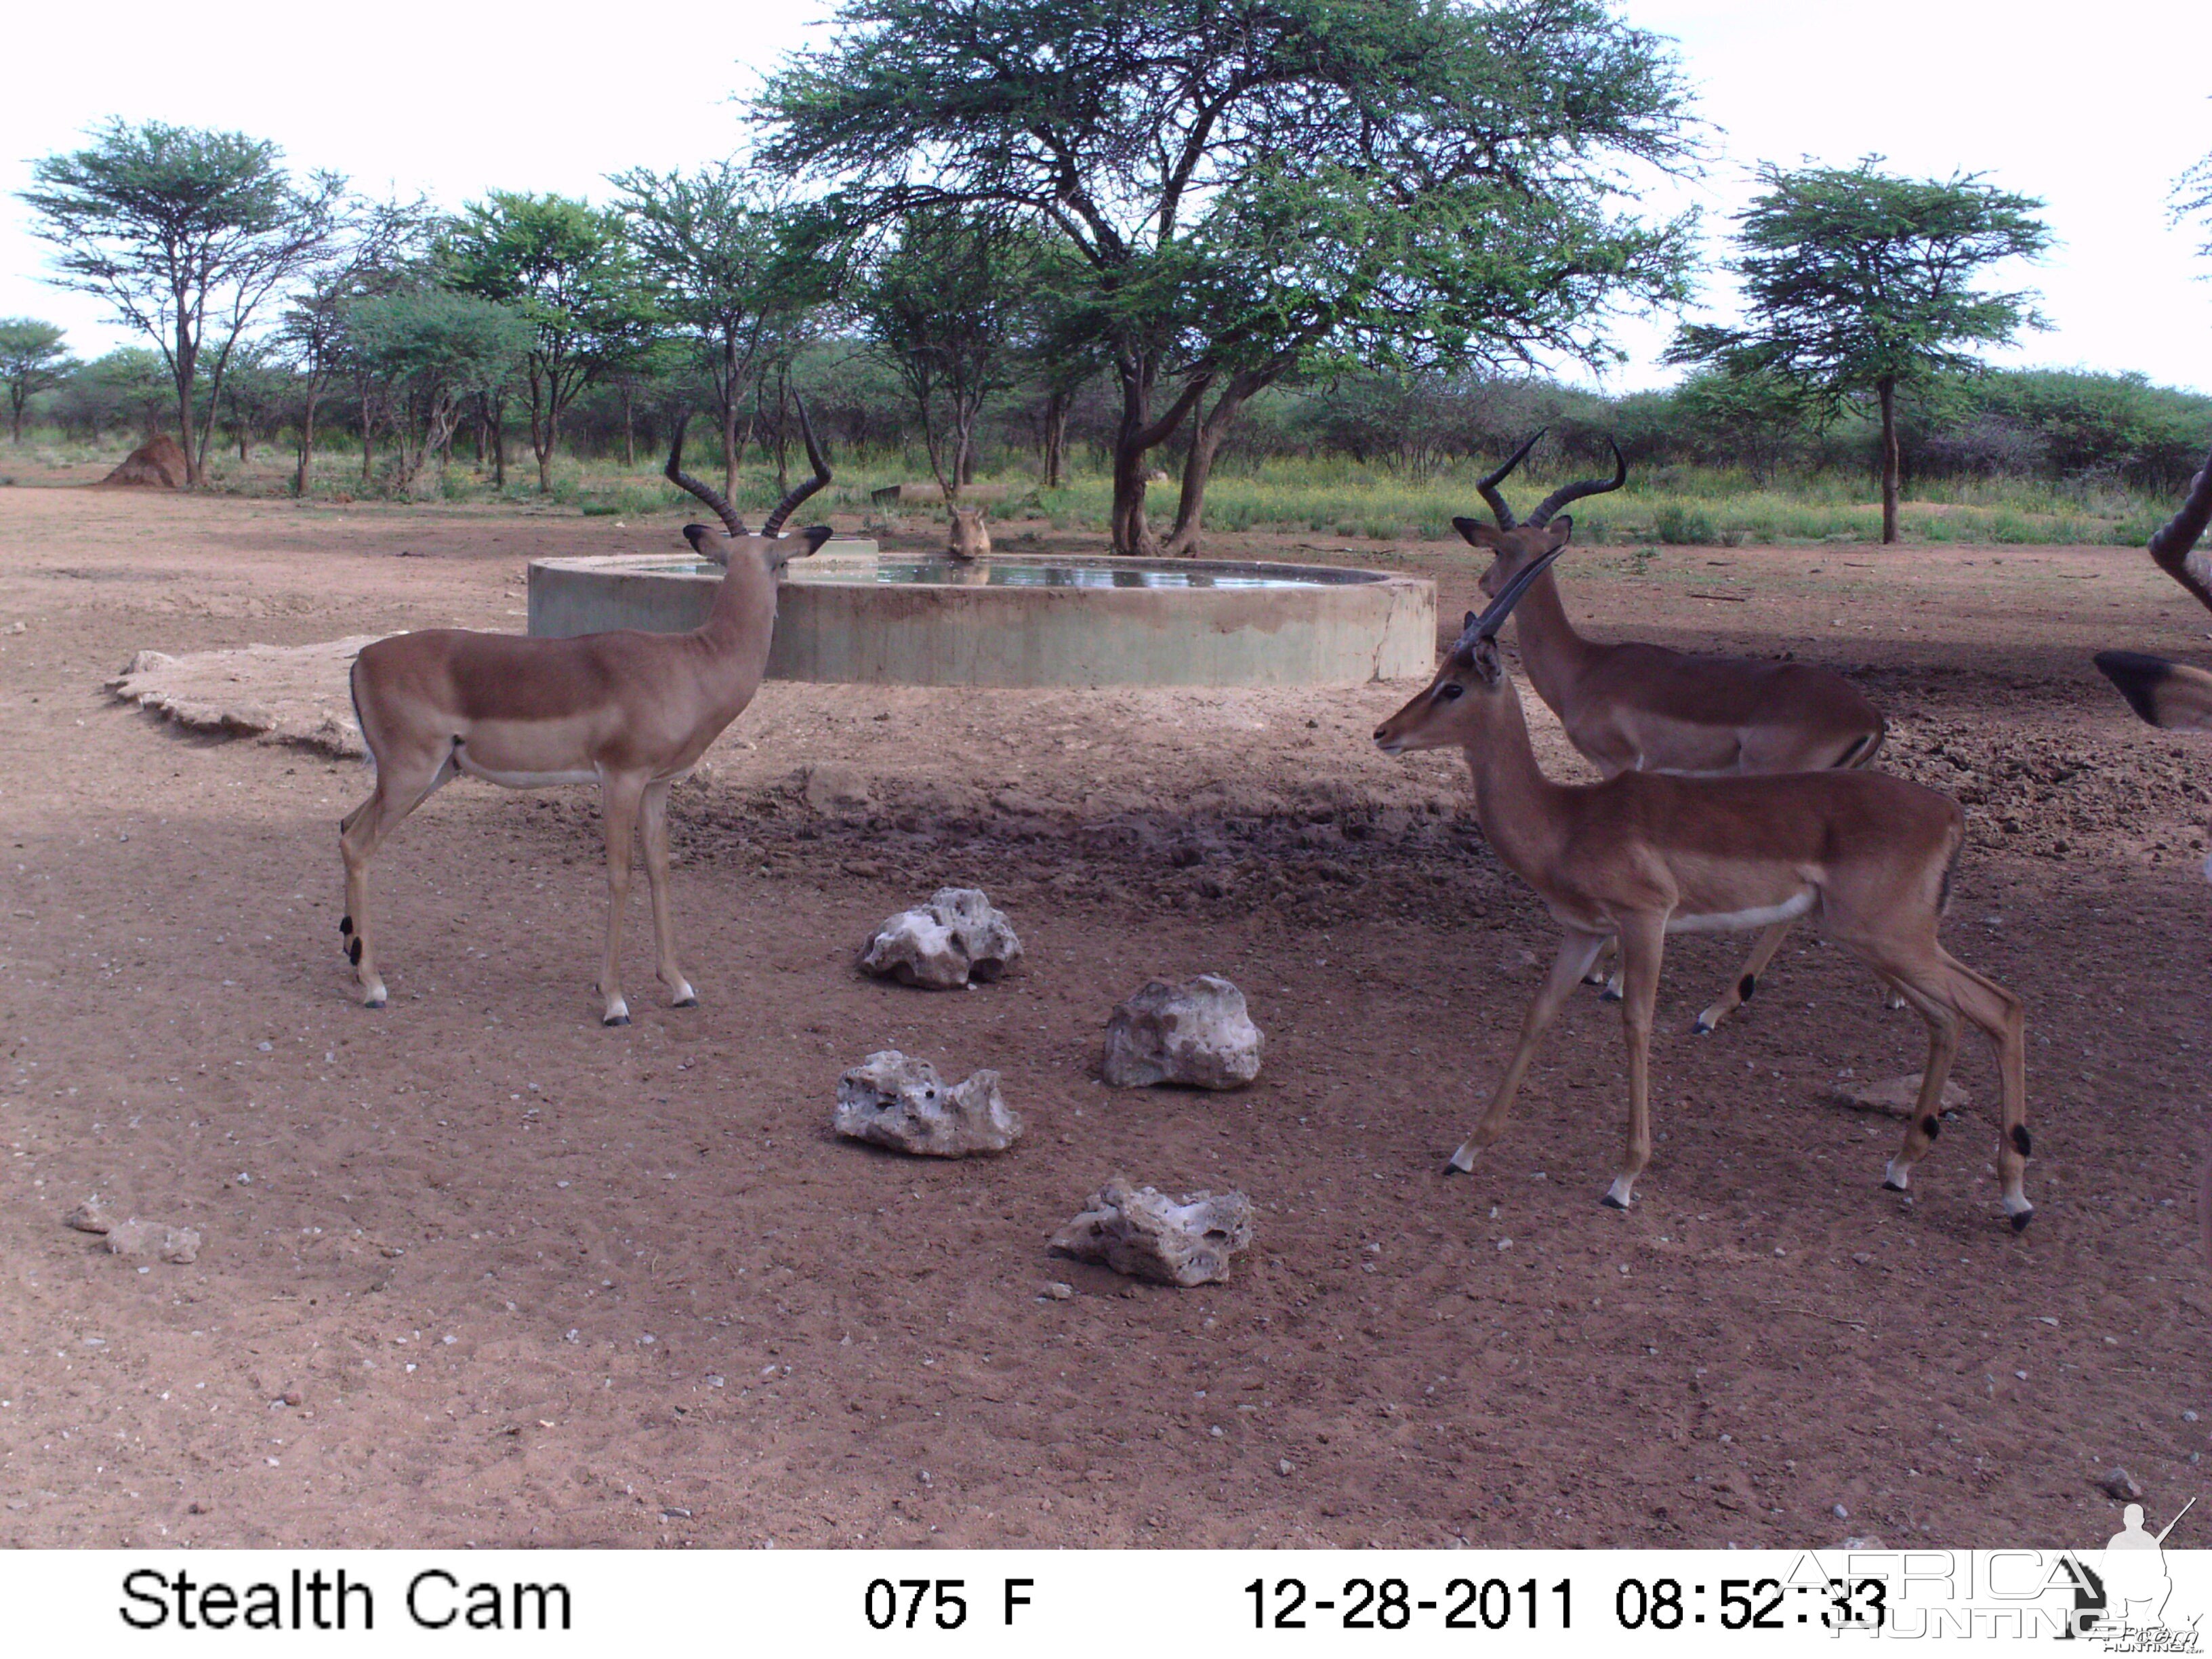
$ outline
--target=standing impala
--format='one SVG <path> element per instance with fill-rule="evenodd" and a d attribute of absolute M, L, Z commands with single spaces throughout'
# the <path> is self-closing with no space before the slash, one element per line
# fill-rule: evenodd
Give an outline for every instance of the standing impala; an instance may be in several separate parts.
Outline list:
<path fill-rule="evenodd" d="M 1519 523 L 1498 488 L 1544 434 L 1541 429 L 1477 486 L 1497 519 L 1496 529 L 1464 516 L 1452 521 L 1463 540 L 1495 556 L 1480 585 L 1493 597 L 1523 572 L 1535 572 L 1516 616 L 1516 644 L 1534 689 L 1559 718 L 1574 747 L 1609 778 L 1630 770 L 1699 775 L 1784 773 L 1866 766 L 1880 748 L 1887 731 L 1882 716 L 1855 687 L 1834 672 L 1808 665 L 1686 653 L 1643 642 L 1602 643 L 1584 638 L 1572 627 L 1547 566 L 1553 514 L 1577 499 L 1618 489 L 1626 478 L 1626 463 L 1615 445 L 1616 472 L 1610 480 L 1585 480 L 1561 486 Z M 1705 1034 L 1747 999 L 1794 923 L 1784 918 L 1765 929 L 1737 979 L 1697 1018 L 1694 1030 Z"/>
<path fill-rule="evenodd" d="M 1570 520 L 1547 529 L 1548 548 L 1511 578 L 1481 616 L 1474 615 L 1431 683 L 1374 732 L 1384 753 L 1460 745 L 1473 775 L 1477 818 L 1498 857 L 1534 888 L 1566 933 L 1557 957 L 1526 1014 L 1516 1052 L 1486 1109 L 1448 1167 L 1462 1170 L 1503 1133 L 1515 1096 L 1543 1034 L 1610 935 L 1620 941 L 1630 1114 L 1625 1153 L 1604 1202 L 1625 1209 L 1650 1154 L 1648 1049 L 1661 961 L 1668 933 L 1761 927 L 1818 910 L 1828 933 L 1902 994 L 1928 1022 L 1930 1040 L 1919 1096 L 1884 1185 L 1905 1191 L 1913 1165 L 1939 1133 L 1941 1093 L 1955 1055 L 1961 1018 L 1984 1030 L 1998 1050 L 2002 1117 L 1996 1156 L 2003 1210 L 2017 1231 L 2032 1218 L 2023 1176 L 2032 1146 L 2026 1115 L 2023 1006 L 2014 994 L 1951 957 L 1937 942 L 1938 921 L 1963 836 L 1963 811 L 1948 796 L 1888 775 L 1846 769 L 1731 777 L 1690 777 L 1629 769 L 1593 786 L 1554 785 L 1541 774 L 1494 637 L 1509 614 L 1567 545 Z"/>
<path fill-rule="evenodd" d="M 2141 718 L 2154 726 L 2196 732 L 2212 732 L 2212 672 L 2160 658 L 2125 651 L 2106 651 L 2096 655 L 2095 664 L 2113 683 Z M 2212 458 L 2195 477 L 2183 506 L 2172 519 L 2150 538 L 2148 549 L 2154 561 L 2201 603 L 2212 609 L 2212 568 L 2193 550 L 2212 516 Z"/>
<path fill-rule="evenodd" d="M 363 648 L 351 669 L 352 703 L 378 774 L 374 793 L 340 823 L 346 883 L 346 912 L 339 925 L 367 1006 L 384 1007 L 387 992 L 376 964 L 367 892 L 368 865 L 386 836 L 457 772 L 510 787 L 597 781 L 601 792 L 610 906 L 598 989 L 605 999 L 603 1024 L 626 1025 L 630 1018 L 620 981 L 622 935 L 635 836 L 641 826 L 659 976 L 678 1007 L 696 1006 L 696 994 L 677 963 L 668 889 L 668 791 L 752 699 L 763 678 L 776 614 L 778 575 L 787 561 L 814 553 L 832 532 L 817 526 L 782 539 L 781 525 L 800 503 L 831 480 L 800 404 L 799 417 L 813 475 L 779 501 L 757 536 L 748 532 L 725 497 L 681 471 L 684 423 L 678 423 L 666 469 L 667 477 L 714 509 L 727 532 L 693 523 L 684 532 L 699 556 L 726 568 L 706 623 L 688 633 L 667 635 L 624 630 L 558 640 L 440 629 L 394 635 Z"/>

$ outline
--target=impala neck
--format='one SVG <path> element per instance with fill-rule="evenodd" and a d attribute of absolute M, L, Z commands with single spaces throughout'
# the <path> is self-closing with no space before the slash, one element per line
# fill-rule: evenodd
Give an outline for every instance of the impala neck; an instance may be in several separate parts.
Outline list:
<path fill-rule="evenodd" d="M 1486 837 L 1506 865 L 1540 890 L 1537 874 L 1549 866 L 1565 831 L 1559 820 L 1564 789 L 1545 777 L 1534 756 L 1517 692 L 1509 680 L 1496 696 L 1496 711 L 1465 751 L 1474 785 L 1476 817 Z"/>
<path fill-rule="evenodd" d="M 750 696 L 763 675 L 776 617 L 778 576 L 749 555 L 734 552 L 705 623 L 696 633 L 716 659 L 738 671 L 744 696 Z"/>
<path fill-rule="evenodd" d="M 1512 613 L 1522 663 L 1536 692 L 1554 712 L 1559 710 L 1571 687 L 1596 653 L 1596 648 L 1577 632 L 1569 619 L 1552 573 L 1547 569 L 1529 587 Z"/>

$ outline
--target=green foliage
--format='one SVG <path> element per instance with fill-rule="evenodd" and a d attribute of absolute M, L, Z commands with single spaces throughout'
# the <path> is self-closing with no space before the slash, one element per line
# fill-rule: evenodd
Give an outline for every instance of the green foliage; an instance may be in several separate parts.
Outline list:
<path fill-rule="evenodd" d="M 1114 360 L 1123 402 L 1116 442 L 1124 491 L 1115 544 L 1142 539 L 1136 459 L 1177 429 L 1193 404 L 1221 382 L 1206 430 L 1211 443 L 1254 392 L 1298 368 L 1358 359 L 1419 365 L 1552 351 L 1602 356 L 1598 325 L 1608 300 L 1680 297 L 1687 225 L 1643 226 L 1620 211 L 1623 160 L 1673 165 L 1684 158 L 1686 100 L 1674 61 L 1656 37 L 1623 25 L 1600 0 L 1507 0 L 1486 7 L 1382 0 L 1352 7 L 1334 0 L 846 0 L 831 44 L 797 59 L 765 99 L 766 162 L 836 180 L 828 207 L 848 226 L 876 224 L 928 207 L 988 204 L 1033 224 L 1073 252 L 1060 308 L 1066 332 L 1100 343 Z M 1179 380 L 1181 387 L 1156 415 L 1152 396 Z"/>
<path fill-rule="evenodd" d="M 397 485 L 403 492 L 412 489 L 423 462 L 445 454 L 466 400 L 507 383 L 532 348 L 532 323 L 514 308 L 467 294 L 426 288 L 360 300 L 348 307 L 346 322 L 351 355 L 380 387 L 401 450 Z"/>
<path fill-rule="evenodd" d="M 580 392 L 611 370 L 635 359 L 650 343 L 657 315 L 653 296 L 630 257 L 625 216 L 617 210 L 594 210 L 580 200 L 550 194 L 493 191 L 484 202 L 471 204 L 448 229 L 436 256 L 443 280 L 453 289 L 511 307 L 529 322 L 533 337 L 524 364 L 530 394 L 532 447 L 538 460 L 541 491 L 551 489 L 551 466 L 562 416 Z"/>
<path fill-rule="evenodd" d="M 29 398 L 61 383 L 82 365 L 64 347 L 64 330 L 30 317 L 0 318 L 0 383 L 5 386 L 9 398 L 12 441 L 21 444 L 24 409 Z"/>
<path fill-rule="evenodd" d="M 984 212 L 921 209 L 898 222 L 895 238 L 858 286 L 850 301 L 876 351 L 896 369 L 921 422 L 930 465 L 948 501 L 957 501 L 960 485 L 972 472 L 976 423 L 986 399 L 1013 385 L 1021 366 L 1018 353 L 1036 323 L 1036 290 L 1043 256 L 1035 235 Z"/>
<path fill-rule="evenodd" d="M 1932 181 L 1900 179 L 1878 172 L 1879 157 L 1869 157 L 1853 169 L 1760 167 L 1765 190 L 1737 219 L 1739 255 L 1730 267 L 1743 286 L 1750 313 L 1741 327 L 1691 326 L 1680 331 L 1668 360 L 1777 375 L 1827 403 L 1980 367 L 1965 347 L 2006 343 L 2023 326 L 2039 326 L 2024 292 L 1990 292 L 1972 286 L 1986 267 L 2008 259 L 2038 256 L 2049 244 L 2049 233 L 2033 216 L 2040 201 L 1984 185 L 1972 175 Z"/>
<path fill-rule="evenodd" d="M 204 465 L 208 434 L 230 354 L 261 307 L 316 258 L 329 239 L 346 188 L 337 175 L 317 173 L 304 189 L 294 186 L 275 144 L 239 134 L 148 122 L 135 127 L 118 118 L 99 130 L 88 148 L 42 158 L 32 165 L 35 186 L 20 196 L 33 213 L 33 233 L 57 246 L 60 284 L 104 299 L 126 322 L 151 337 L 163 356 L 175 388 L 181 437 L 195 483 Z M 208 398 L 204 412 L 196 411 L 195 394 L 204 374 Z"/>

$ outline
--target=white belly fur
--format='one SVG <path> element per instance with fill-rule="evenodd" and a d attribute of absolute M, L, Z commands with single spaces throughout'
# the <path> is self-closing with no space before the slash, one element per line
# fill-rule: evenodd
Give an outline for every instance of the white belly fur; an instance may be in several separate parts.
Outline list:
<path fill-rule="evenodd" d="M 1817 890 L 1808 888 L 1782 904 L 1735 912 L 1698 915 L 1677 914 L 1668 920 L 1667 933 L 1750 931 L 1802 916 L 1813 908 L 1817 897 Z"/>
<path fill-rule="evenodd" d="M 472 777 L 508 788 L 524 788 L 546 786 L 593 783 L 599 781 L 599 773 L 591 769 L 557 772 L 533 773 L 494 770 L 474 763 L 464 744 L 456 753 L 455 758 L 460 771 Z"/>

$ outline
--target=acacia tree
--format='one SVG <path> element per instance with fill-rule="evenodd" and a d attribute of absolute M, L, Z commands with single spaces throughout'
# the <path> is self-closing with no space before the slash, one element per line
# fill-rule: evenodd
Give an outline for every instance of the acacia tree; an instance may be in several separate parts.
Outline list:
<path fill-rule="evenodd" d="M 238 342 L 260 308 L 308 265 L 331 237 L 346 189 L 343 178 L 319 171 L 298 187 L 283 170 L 277 146 L 241 134 L 115 119 L 99 130 L 90 147 L 33 162 L 34 188 L 20 193 L 34 215 L 33 232 L 60 250 L 55 283 L 104 299 L 125 321 L 154 338 L 171 376 L 190 485 L 199 485 L 223 375 Z M 204 386 L 204 409 L 195 396 Z"/>
<path fill-rule="evenodd" d="M 297 377 L 297 457 L 293 484 L 294 495 L 304 496 L 310 484 L 316 445 L 318 410 L 340 369 L 348 307 L 360 300 L 392 292 L 410 282 L 427 255 L 434 224 L 427 204 L 418 198 L 415 202 L 372 204 L 346 214 L 340 228 L 299 286 L 277 328 L 279 343 Z"/>
<path fill-rule="evenodd" d="M 802 255 L 791 237 L 795 211 L 784 192 L 728 160 L 687 174 L 638 169 L 612 176 L 638 258 L 661 287 L 657 301 L 664 317 L 697 338 L 711 383 L 722 452 L 725 494 L 735 494 L 740 451 L 740 415 L 751 399 L 757 363 L 764 343 L 784 331 L 791 308 L 811 302 Z"/>
<path fill-rule="evenodd" d="M 623 214 L 562 196 L 493 191 L 486 202 L 469 204 L 448 229 L 439 255 L 445 280 L 454 289 L 513 307 L 532 324 L 535 336 L 523 368 L 530 399 L 531 436 L 542 491 L 550 492 L 551 465 L 563 416 L 576 397 L 601 376 L 648 347 L 655 322 L 653 304 L 632 264 Z"/>
<path fill-rule="evenodd" d="M 9 399 L 12 442 L 21 445 L 24 409 L 29 398 L 60 384 L 82 365 L 64 347 L 64 331 L 61 327 L 29 317 L 0 318 L 0 384 L 5 385 Z"/>
<path fill-rule="evenodd" d="M 858 289 L 853 302 L 868 339 L 898 374 L 921 417 L 928 462 L 948 504 L 957 504 L 961 488 L 972 478 L 976 424 L 987 399 L 1016 383 L 1021 368 L 1020 348 L 1034 321 L 1035 239 L 984 213 L 931 209 L 907 217 Z"/>
<path fill-rule="evenodd" d="M 2175 179 L 2170 198 L 2170 217 L 2176 226 L 2191 218 L 2201 219 L 2212 231 L 2212 153 L 2197 160 Z M 2212 233 L 2197 249 L 2200 256 L 2212 259 Z"/>
<path fill-rule="evenodd" d="M 1729 374 L 1778 375 L 1826 409 L 1871 398 L 1879 410 L 1884 544 L 1898 541 L 1900 467 L 1896 395 L 1947 374 L 1973 374 L 1982 364 L 1966 347 L 2008 343 L 2022 327 L 2041 327 L 2028 290 L 1993 292 L 1973 286 L 1984 270 L 2006 260 L 2036 257 L 2050 244 L 2049 232 L 2035 215 L 2042 201 L 1982 185 L 1979 175 L 1955 174 L 1948 180 L 1904 179 L 1880 172 L 1881 156 L 1866 156 L 1853 168 L 1759 167 L 1763 191 L 1737 218 L 1739 255 L 1729 267 L 1743 286 L 1748 313 L 1741 326 L 1691 325 L 1680 331 L 1667 356 L 1674 363 L 1709 363 Z"/>
<path fill-rule="evenodd" d="M 375 377 L 398 453 L 393 486 L 403 494 L 414 494 L 423 466 L 432 458 L 446 463 L 455 429 L 474 397 L 506 380 L 532 346 L 531 322 L 513 308 L 465 294 L 425 289 L 356 301 L 345 310 L 348 345 L 368 374 Z"/>
<path fill-rule="evenodd" d="M 880 224 L 920 210 L 987 205 L 1041 228 L 1072 251 L 1081 281 L 1063 297 L 1110 359 L 1121 398 L 1114 455 L 1113 546 L 1122 553 L 1153 550 L 1144 512 L 1147 454 L 1196 414 L 1171 549 L 1194 550 L 1212 460 L 1248 399 L 1286 374 L 1335 357 L 1446 362 L 1561 351 L 1591 359 L 1608 301 L 1677 297 L 1688 252 L 1685 223 L 1644 228 L 1615 212 L 1624 161 L 1676 164 L 1687 151 L 1686 100 L 1672 58 L 1656 37 L 1620 22 L 1604 0 L 845 0 L 830 43 L 795 58 L 762 103 L 765 164 L 810 173 L 831 185 L 827 208 L 849 225 Z"/>

